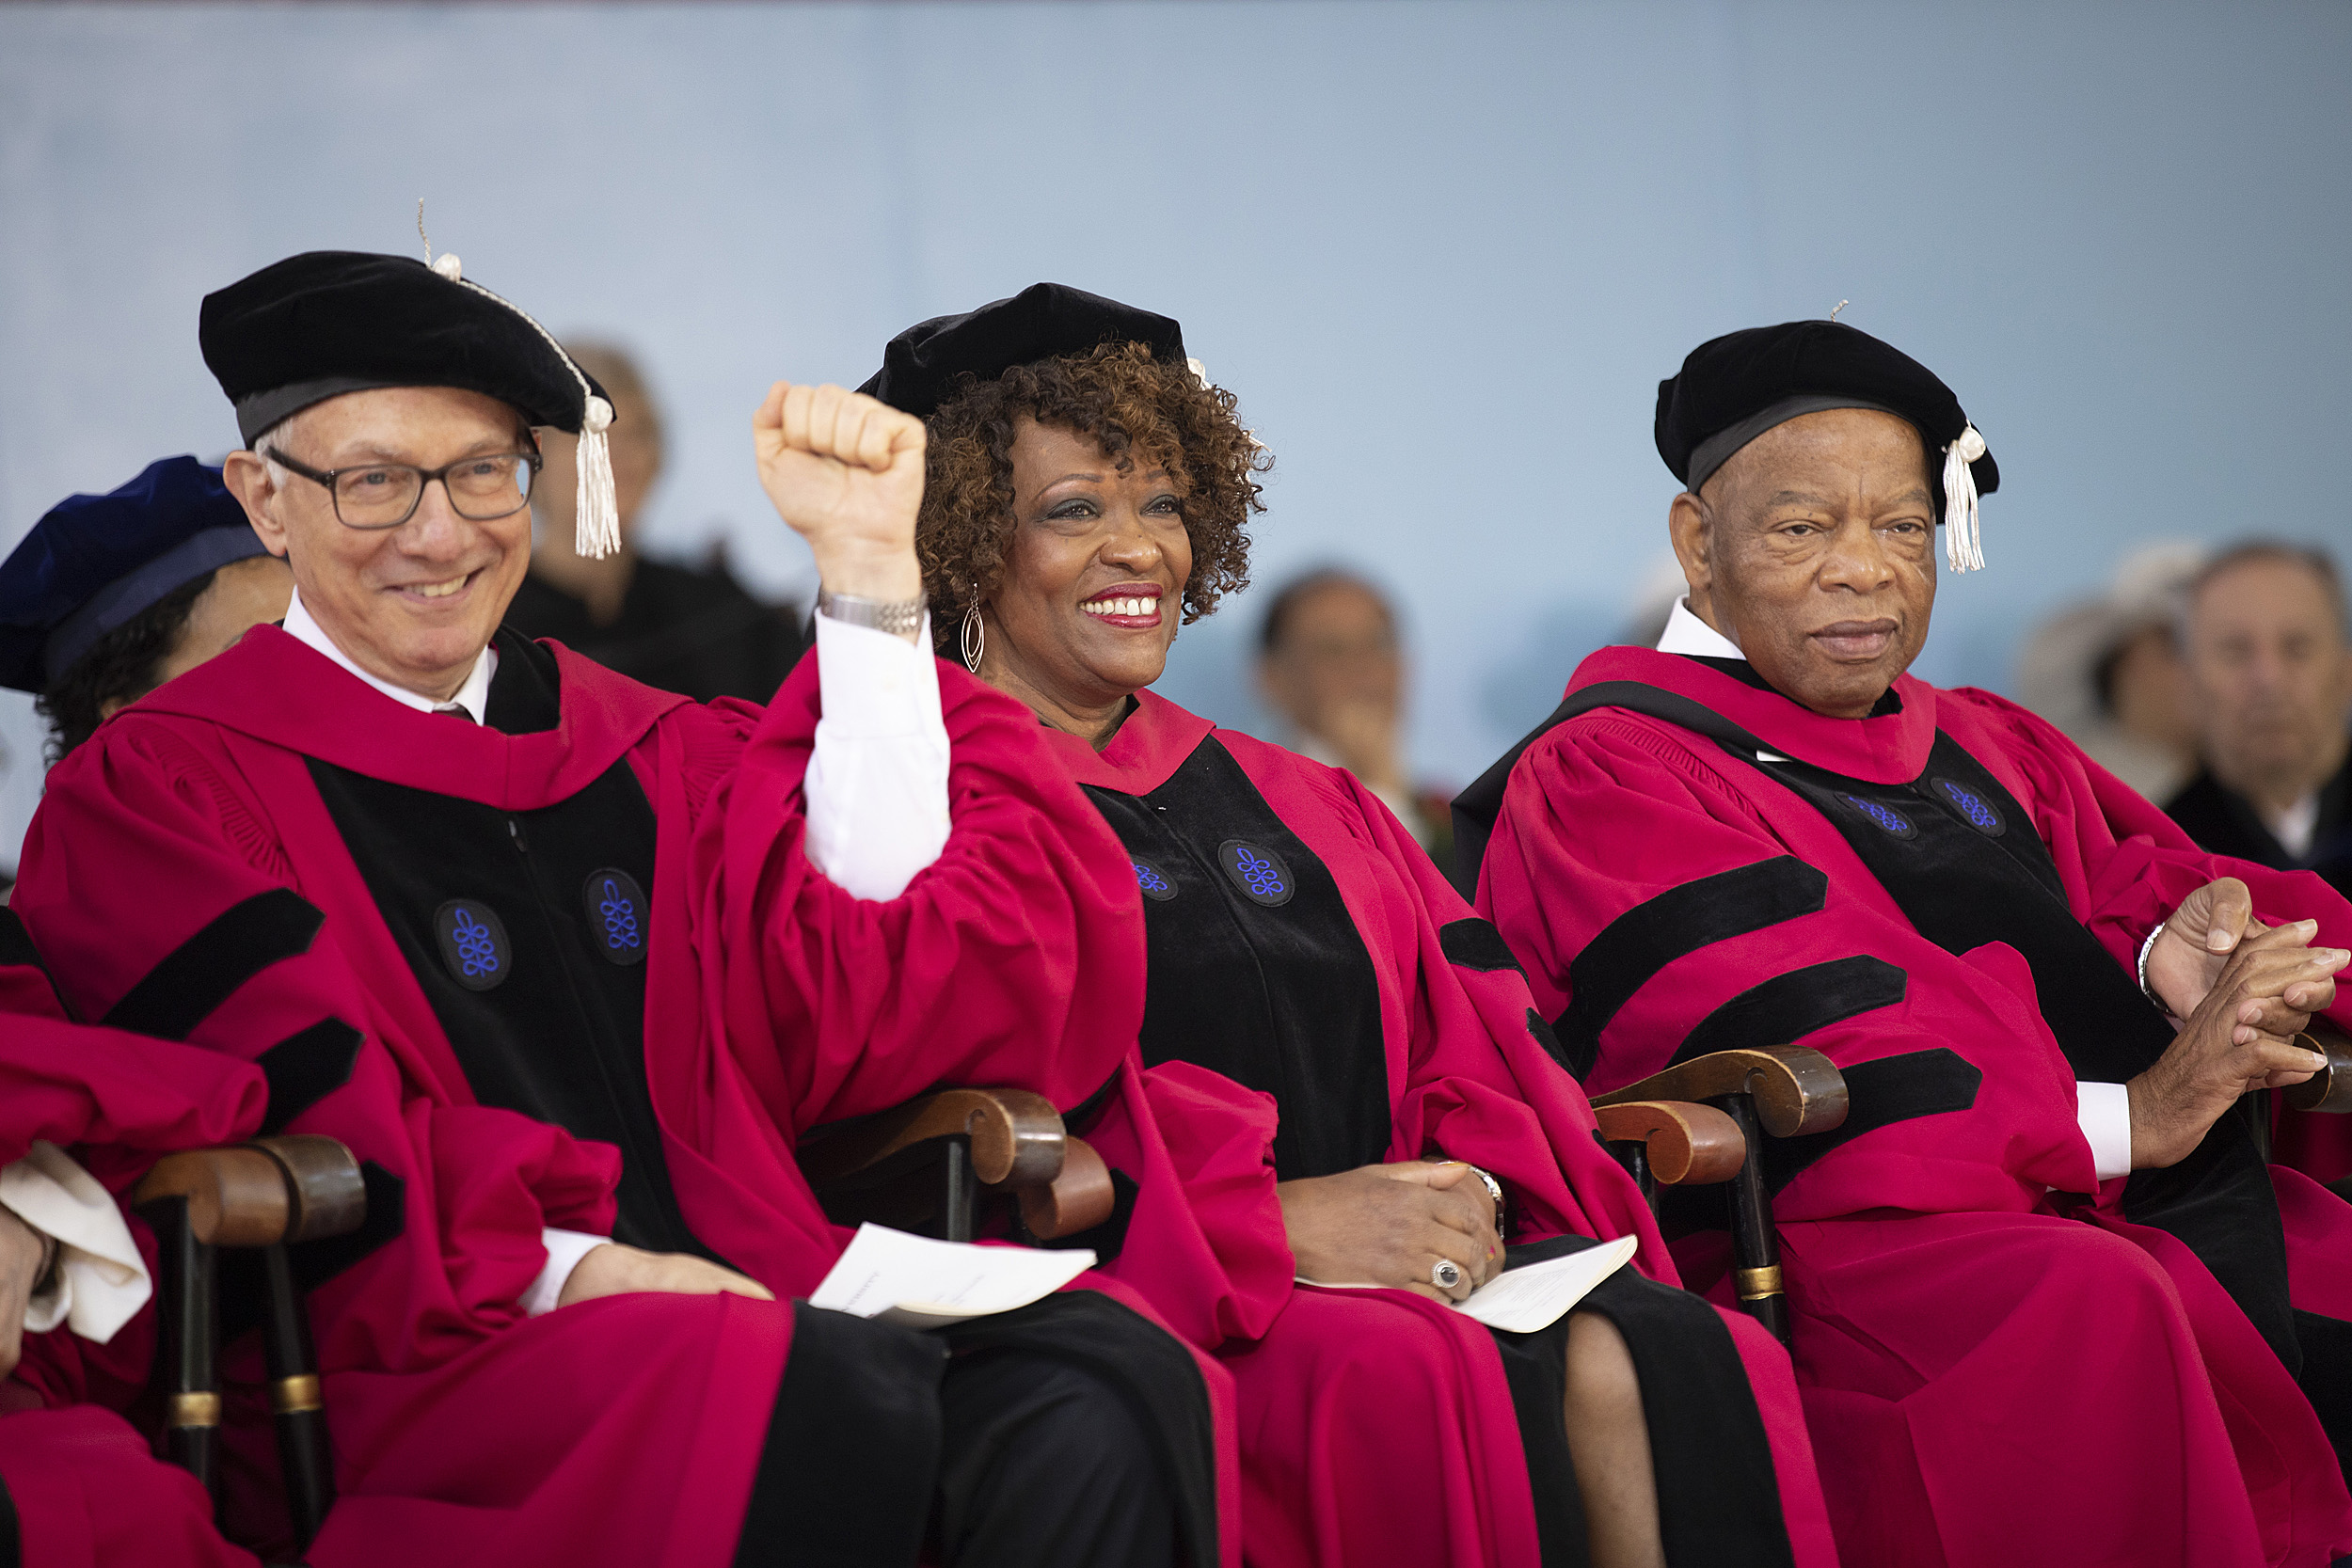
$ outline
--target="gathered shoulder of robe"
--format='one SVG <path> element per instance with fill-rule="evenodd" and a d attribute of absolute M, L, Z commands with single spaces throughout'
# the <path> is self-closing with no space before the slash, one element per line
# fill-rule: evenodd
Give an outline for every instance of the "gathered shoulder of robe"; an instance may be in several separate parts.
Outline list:
<path fill-rule="evenodd" d="M 2192 1563 L 2318 1561 L 2352 1548 L 2352 1513 L 2334 1451 L 2352 1415 L 2352 1210 L 2298 1174 L 2265 1164 L 2263 1103 L 2251 1099 L 2180 1166 L 2099 1183 L 2076 1117 L 2076 1080 L 2122 1083 L 2160 1055 L 2173 1031 L 2136 984 L 2138 945 L 2190 891 L 2219 875 L 2245 877 L 2265 919 L 2318 916 L 2323 942 L 2352 939 L 2352 909 L 2317 879 L 2209 856 L 2042 721 L 1999 697 L 1902 678 L 1868 719 L 1825 720 L 1768 689 L 1745 663 L 1613 647 L 1584 661 L 1562 707 L 1510 765 L 1484 856 L 1464 863 L 1581 1078 L 1603 1091 L 1713 1050 L 1800 1042 L 1844 1069 L 1851 1106 L 1844 1127 L 1768 1149 L 1806 1408 L 1846 1560 L 2006 1563 L 2021 1540 L 2046 1544 L 2054 1558 Z M 1718 1233 L 1677 1243 L 1690 1277 L 1720 1283 L 1728 1251 Z"/>
<path fill-rule="evenodd" d="M 813 658 L 771 705 L 693 705 L 503 631 L 485 725 L 395 705 L 272 626 L 121 713 L 56 770 L 29 837 L 16 905 L 79 1014 L 258 1061 L 271 1082 L 269 1128 L 330 1133 L 355 1149 L 370 1180 L 368 1227 L 303 1255 L 342 1491 L 314 1560 L 723 1562 L 757 1542 L 794 1542 L 817 1561 L 823 1529 L 842 1560 L 914 1560 L 939 1467 L 941 1337 L 741 1296 L 622 1295 L 527 1318 L 517 1301 L 543 1267 L 545 1227 L 717 1258 L 789 1299 L 815 1288 L 848 1239 L 823 1216 L 792 1155 L 802 1132 L 951 1084 L 1014 1084 L 1072 1108 L 1109 1090 L 1111 1133 L 1149 1120 L 1124 1098 L 1131 1042 L 1104 1037 L 1091 968 L 1116 945 L 1125 869 L 1057 826 L 1091 816 L 1039 790 L 1025 710 L 943 670 L 955 827 L 944 855 L 897 901 L 855 900 L 802 854 L 801 788 L 818 708 Z M 1123 1345 L 1160 1444 L 1196 1562 L 1234 1557 L 1225 1374 L 1153 1327 L 1153 1309 L 1117 1279 L 1090 1274 L 1079 1288 L 971 1332 L 1074 1359 Z M 266 1435 L 266 1414 L 230 1402 L 230 1416 Z"/>
<path fill-rule="evenodd" d="M 1509 1193 L 1513 1256 L 1522 1260 L 1622 1235 L 1640 1237 L 1639 1263 L 1589 1300 L 1632 1345 L 1649 1412 L 1671 1560 L 1729 1562 L 1831 1561 L 1825 1518 L 1784 1354 L 1754 1323 L 1684 1295 L 1637 1187 L 1599 1144 L 1590 1104 L 1552 1054 L 1551 1038 L 1507 949 L 1445 882 L 1405 827 L 1351 775 L 1210 723 L 1146 689 L 1102 752 L 1051 730 L 1055 753 L 1120 837 L 1150 960 L 1140 1046 L 1154 1093 L 1264 1101 L 1277 1116 L 1252 1183 L 1226 1164 L 1195 1180 L 1197 1207 L 1227 1252 L 1289 1253 L 1272 1183 L 1394 1161 L 1458 1158 L 1493 1173 Z M 1288 1268 L 1262 1280 L 1258 1320 L 1219 1346 L 1237 1377 L 1244 1426 L 1245 1525 L 1253 1563 L 1549 1563 L 1581 1561 L 1585 1544 L 1562 1426 L 1561 1323 L 1551 1335 L 1498 1335 L 1413 1292 L 1322 1290 L 1292 1283 Z M 1195 1111 L 1186 1131 L 1226 1148 L 1212 1120 Z"/>
<path fill-rule="evenodd" d="M 87 1563 L 92 1568 L 247 1568 L 258 1560 L 224 1540 L 214 1525 L 211 1497 L 190 1474 L 154 1457 L 147 1432 L 159 1424 L 149 1387 L 158 1318 L 152 1299 L 103 1346 L 63 1327 L 24 1336 L 19 1368 L 0 1385 L 0 1564 Z M 12 913 L 0 907 L 0 1167 L 23 1158 L 37 1139 L 62 1148 L 119 1199 L 161 1154 L 249 1137 L 262 1118 L 266 1091 L 261 1071 L 227 1056 L 70 1022 Z M 126 1215 L 151 1277 L 156 1276 L 153 1235 L 135 1215 Z"/>

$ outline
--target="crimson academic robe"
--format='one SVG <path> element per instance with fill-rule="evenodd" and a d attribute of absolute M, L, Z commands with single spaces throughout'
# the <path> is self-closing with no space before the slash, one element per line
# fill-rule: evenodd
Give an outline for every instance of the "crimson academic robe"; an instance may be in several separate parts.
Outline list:
<path fill-rule="evenodd" d="M 137 1409 L 147 1392 L 157 1319 L 151 1302 L 102 1346 L 65 1327 L 24 1337 L 18 1370 L 0 1385 L 0 1564 L 87 1568 L 229 1568 L 256 1560 L 222 1539 L 214 1526 L 211 1498 L 190 1474 L 155 1457 L 146 1437 L 118 1412 Z M 0 907 L 0 1166 L 21 1160 L 37 1138 L 63 1148 L 118 1196 L 129 1188 L 162 1153 L 247 1137 L 262 1118 L 265 1092 L 262 1075 L 249 1066 L 208 1053 L 68 1022 L 11 911 Z M 134 1215 L 130 1227 L 154 1275 L 152 1233 Z"/>
<path fill-rule="evenodd" d="M 2138 944 L 2190 890 L 2221 874 L 2245 876 L 2265 918 L 2319 913 L 2324 942 L 2352 939 L 2351 912 L 2316 882 L 2205 855 L 2043 721 L 1995 696 L 1900 679 L 1871 718 L 1826 720 L 1769 689 L 1745 663 L 1613 647 L 1585 660 L 1554 719 L 1456 803 L 1479 903 L 1528 967 L 1535 997 L 1587 1086 L 1608 1090 L 1713 1049 L 1797 1041 L 1825 1053 L 1845 1070 L 1852 1108 L 1843 1128 L 1771 1148 L 1798 1374 L 1842 1552 L 1849 1562 L 2323 1563 L 2352 1548 L 2352 1507 L 2313 1399 L 2342 1439 L 2352 1282 L 2352 1211 L 2299 1175 L 2263 1164 L 2257 1101 L 2227 1118 L 2183 1165 L 2099 1184 L 2075 1118 L 2075 1081 L 2128 1079 L 2160 1053 L 2173 1033 L 2133 978 Z M 1693 1281 L 1722 1275 L 1719 1234 L 1677 1244 Z"/>
<path fill-rule="evenodd" d="M 1509 1243 L 1520 1261 L 1628 1234 L 1641 1238 L 1640 1268 L 1604 1285 L 1588 1306 L 1613 1320 L 1631 1346 L 1650 1418 L 1669 1558 L 1676 1562 L 1831 1562 L 1835 1556 L 1784 1354 L 1755 1323 L 1683 1294 L 1637 1187 L 1599 1145 L 1589 1102 L 1548 1053 L 1549 1034 L 1507 950 L 1444 881 L 1404 827 L 1350 775 L 1227 730 L 1146 691 L 1101 753 L 1074 736 L 1049 731 L 1057 755 L 1120 837 L 1142 911 L 1150 966 L 1139 1038 L 1155 1093 L 1268 1102 L 1279 1115 L 1248 1148 L 1248 1169 L 1228 1161 L 1193 1186 L 1227 1252 L 1289 1255 L 1273 1183 L 1398 1160 L 1460 1158 L 1494 1173 L 1510 1197 Z M 1582 1526 L 1562 1427 L 1564 1320 L 1546 1335 L 1499 1335 L 1414 1292 L 1295 1287 L 1287 1271 L 1252 1277 L 1253 1318 L 1218 1348 L 1237 1380 L 1242 1416 L 1247 1547 L 1252 1563 L 1531 1564 L 1583 1561 Z"/>
<path fill-rule="evenodd" d="M 791 1156 L 801 1128 L 888 1106 L 942 1083 L 1012 1084 L 1073 1107 L 1119 1079 L 1131 1049 L 1086 1026 L 1098 921 L 1124 892 L 1055 825 L 1088 816 L 1025 785 L 1034 724 L 1006 699 L 944 673 L 957 827 L 943 859 L 894 902 L 850 899 L 802 855 L 799 780 L 817 710 L 813 659 L 792 702 L 698 706 L 502 631 L 485 725 L 395 706 L 273 626 L 128 709 L 55 771 L 27 843 L 16 902 L 71 1000 L 87 1015 L 258 1060 L 271 1079 L 270 1125 L 341 1136 L 370 1177 L 369 1227 L 298 1261 L 310 1289 L 342 1497 L 310 1560 L 714 1563 L 787 1540 L 815 1561 L 910 1558 L 922 1535 L 940 1444 L 941 1339 L 805 1307 L 725 1296 L 624 1295 L 526 1319 L 516 1302 L 544 1263 L 543 1226 L 719 1258 L 789 1298 L 815 1287 L 848 1236 L 826 1221 Z M 1218 1485 L 1231 1485 L 1223 1374 L 1154 1328 L 1132 1290 L 1104 1280 L 970 1329 L 968 1342 L 1057 1355 L 1134 1388 L 1173 1477 L 1193 1560 L 1219 1555 Z M 1029 1007 L 1037 994 L 1067 998 L 1058 1016 Z"/>

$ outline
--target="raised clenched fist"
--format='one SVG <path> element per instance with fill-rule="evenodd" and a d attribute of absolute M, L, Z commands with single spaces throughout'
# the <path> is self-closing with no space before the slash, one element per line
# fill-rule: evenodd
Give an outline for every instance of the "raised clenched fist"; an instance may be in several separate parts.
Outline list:
<path fill-rule="evenodd" d="M 778 382 L 771 388 L 754 419 L 755 454 L 762 486 L 785 521 L 809 542 L 823 586 L 833 593 L 890 601 L 913 599 L 920 591 L 920 574 L 913 544 L 924 481 L 925 428 L 920 420 L 864 395 L 831 385 L 815 387 Z"/>

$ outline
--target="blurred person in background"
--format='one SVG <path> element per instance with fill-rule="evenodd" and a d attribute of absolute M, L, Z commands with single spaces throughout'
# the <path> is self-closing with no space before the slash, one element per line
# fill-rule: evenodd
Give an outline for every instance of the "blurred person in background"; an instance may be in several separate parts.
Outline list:
<path fill-rule="evenodd" d="M 528 574 L 507 611 L 505 624 L 528 638 L 550 638 L 639 682 L 706 701 L 728 695 L 765 703 L 808 645 L 796 613 L 755 599 L 732 577 L 718 555 L 701 569 L 650 560 L 637 552 L 632 540 L 646 499 L 660 476 L 666 452 L 662 416 L 633 359 L 611 345 L 586 341 L 567 350 L 609 391 L 617 416 L 608 438 L 623 544 L 618 551 L 598 561 L 574 549 L 575 480 L 571 436 L 550 432 L 544 440 L 547 464 L 532 497 L 538 528 Z"/>
<path fill-rule="evenodd" d="M 2190 584 L 2184 626 L 2185 667 L 2196 707 L 2202 770 L 2166 804 L 2167 813 L 2204 848 L 2281 869 L 2311 869 L 2352 894 L 2352 767 L 2346 722 L 2352 720 L 2352 637 L 2347 637 L 2347 605 L 2337 568 L 2325 550 L 2257 540 L 2223 551 Z"/>
<path fill-rule="evenodd" d="M 2099 764 L 2150 800 L 2163 800 L 2185 783 L 2196 768 L 2196 721 L 2176 642 L 2176 629 L 2188 583 L 2202 563 L 2202 548 L 2186 543 L 2165 543 L 2137 550 L 2122 562 L 2106 594 L 2064 608 L 2035 629 L 2017 663 L 2016 686 L 2018 700 L 2051 722 Z"/>
<path fill-rule="evenodd" d="M 114 713 L 233 645 L 252 626 L 283 618 L 293 586 L 289 568 L 266 552 L 215 468 L 183 455 L 158 461 L 110 494 L 69 496 L 41 518 L 0 566 L 0 686 L 32 693 L 51 731 L 50 761 L 74 750 Z"/>
<path fill-rule="evenodd" d="M 1262 629 L 1257 678 L 1263 698 L 1289 724 L 1288 745 L 1312 760 L 1349 770 L 1390 809 L 1440 865 L 1448 863 L 1453 849 L 1449 795 L 1436 790 L 1415 791 L 1403 760 L 1400 734 L 1405 671 L 1393 609 L 1383 594 L 1364 578 L 1343 569 L 1327 567 L 1295 579 L 1282 589 L 1269 606 Z"/>

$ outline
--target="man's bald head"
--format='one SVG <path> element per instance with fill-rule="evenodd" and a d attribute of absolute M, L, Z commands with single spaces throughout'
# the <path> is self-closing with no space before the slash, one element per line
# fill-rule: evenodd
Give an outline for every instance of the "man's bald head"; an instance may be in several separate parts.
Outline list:
<path fill-rule="evenodd" d="M 1670 510 L 1670 532 L 1691 590 L 1692 610 L 1732 641 L 1773 688 L 1817 712 L 1835 717 L 1864 718 L 1916 657 L 1927 636 L 1935 591 L 1935 500 L 1923 440 L 1909 420 L 1875 410 L 1842 408 L 1807 414 L 1774 426 L 1740 449 L 1693 493 L 1677 495 Z"/>

